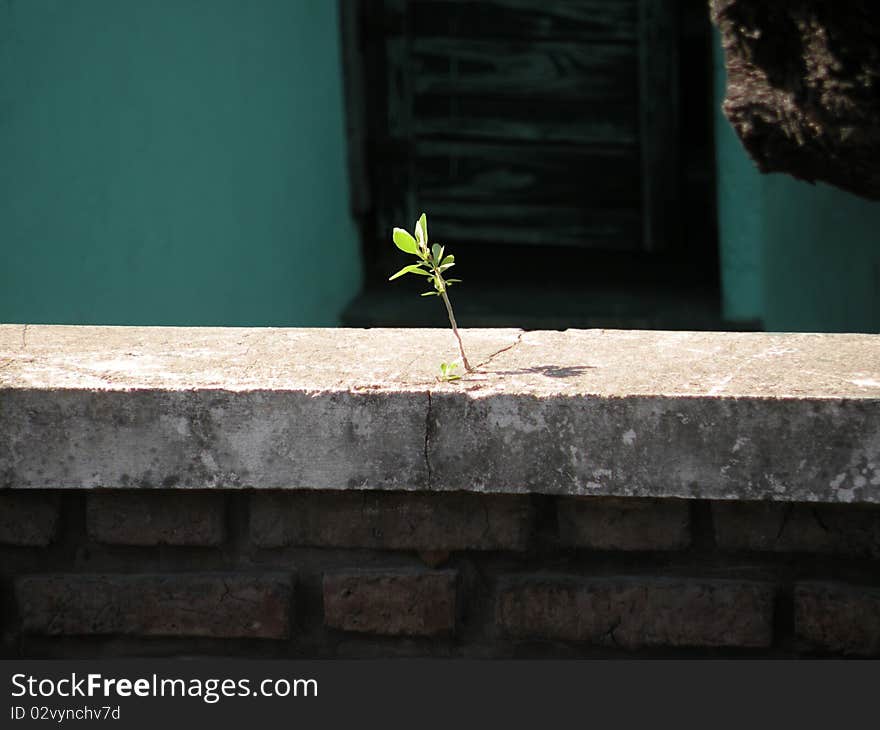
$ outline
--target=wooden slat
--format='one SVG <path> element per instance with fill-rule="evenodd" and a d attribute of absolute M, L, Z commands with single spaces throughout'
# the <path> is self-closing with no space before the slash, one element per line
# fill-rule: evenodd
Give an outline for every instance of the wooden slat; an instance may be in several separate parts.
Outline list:
<path fill-rule="evenodd" d="M 567 99 L 549 100 L 537 105 L 528 97 L 508 99 L 489 99 L 479 96 L 428 95 L 414 98 L 415 109 L 413 117 L 416 136 L 420 138 L 469 139 L 488 141 L 559 142 L 584 145 L 638 146 L 637 106 L 634 99 L 626 104 L 585 104 L 581 101 Z"/>
<path fill-rule="evenodd" d="M 443 200 L 494 200 L 500 202 L 550 202 L 562 204 L 568 202 L 579 205 L 628 204 L 639 205 L 638 158 L 634 150 L 543 145 L 481 144 L 458 142 L 439 142 L 418 140 L 414 147 L 416 158 L 416 184 L 419 197 Z"/>
<path fill-rule="evenodd" d="M 421 197 L 419 203 L 429 213 L 433 237 L 442 242 L 455 242 L 457 251 L 459 244 L 527 245 L 598 248 L 608 250 L 636 250 L 641 246 L 640 213 L 637 208 L 611 208 L 563 207 L 556 205 L 529 205 L 503 204 L 481 201 L 457 203 Z"/>
<path fill-rule="evenodd" d="M 529 0 L 411 0 L 409 9 L 415 34 L 421 38 L 436 35 L 455 35 L 461 37 L 503 37 L 536 40 L 574 40 L 582 42 L 634 42 L 636 34 L 636 12 L 634 0 L 567 0 L 561 1 Z"/>
<path fill-rule="evenodd" d="M 680 195 L 679 173 L 680 163 L 678 139 L 678 110 L 680 106 L 678 87 L 678 3 L 670 0 L 639 0 L 639 62 L 641 170 L 644 249 L 650 251 L 659 250 L 674 245 L 680 231 L 680 212 L 677 205 Z"/>
<path fill-rule="evenodd" d="M 637 90 L 637 55 L 634 48 L 628 46 L 555 42 L 522 43 L 507 41 L 463 40 L 451 38 L 415 39 L 411 45 L 415 94 L 483 95 L 491 98 L 504 97 L 527 97 L 536 103 L 548 98 L 555 100 L 566 97 L 588 104 L 593 102 L 616 103 L 631 101 Z"/>
<path fill-rule="evenodd" d="M 602 146 L 608 144 L 635 146 L 636 137 L 635 130 L 590 118 L 579 120 L 540 123 L 517 119 L 457 117 L 415 117 L 415 134 L 420 138 L 450 138 L 513 141 L 562 142 Z"/>
<path fill-rule="evenodd" d="M 555 247 L 584 247 L 620 251 L 638 250 L 641 244 L 639 162 L 639 57 L 635 39 L 635 0 L 616 3 L 600 0 L 575 0 L 554 3 L 531 0 L 481 0 L 466 3 L 449 0 L 384 0 L 383 30 L 387 58 L 388 132 L 376 157 L 387 165 L 386 189 L 377 220 L 383 236 L 390 223 L 407 226 L 420 209 L 429 212 L 433 232 L 458 243 Z"/>

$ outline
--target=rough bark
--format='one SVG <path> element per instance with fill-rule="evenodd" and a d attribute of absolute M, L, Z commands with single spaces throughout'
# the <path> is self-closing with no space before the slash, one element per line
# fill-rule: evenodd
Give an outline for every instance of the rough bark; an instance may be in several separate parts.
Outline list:
<path fill-rule="evenodd" d="M 710 0 L 713 21 L 719 28 L 725 53 L 728 81 L 723 110 L 747 150 L 762 172 L 785 172 L 801 180 L 826 182 L 869 199 L 880 199 L 880 4 L 873 0 L 736 0 Z"/>

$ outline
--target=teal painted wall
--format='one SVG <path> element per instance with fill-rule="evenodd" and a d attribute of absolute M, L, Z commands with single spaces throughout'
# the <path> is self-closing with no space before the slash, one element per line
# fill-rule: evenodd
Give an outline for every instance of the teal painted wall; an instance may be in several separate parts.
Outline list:
<path fill-rule="evenodd" d="M 867 201 L 822 183 L 811 185 L 781 174 L 760 175 L 719 108 L 724 94 L 723 52 L 716 43 L 716 143 L 718 171 L 718 201 L 724 314 L 729 320 L 760 318 L 768 331 L 880 332 L 880 203 Z"/>
<path fill-rule="evenodd" d="M 745 153 L 731 126 L 720 112 L 726 81 L 726 75 L 723 61 L 718 59 L 715 64 L 715 100 L 718 111 L 716 122 L 716 143 L 718 214 L 723 316 L 730 321 L 745 321 L 762 319 L 765 315 L 763 254 L 762 245 L 763 200 L 761 194 L 761 177 L 756 167 Z"/>
<path fill-rule="evenodd" d="M 764 263 L 767 283 L 765 316 L 768 329 L 797 331 L 880 332 L 880 203 L 871 202 L 823 184 L 812 186 L 782 175 L 768 176 L 763 193 L 767 214 L 764 233 L 766 244 Z"/>
<path fill-rule="evenodd" d="M 340 311 L 361 284 L 358 236 L 348 210 L 337 4 L 329 0 L 76 0 L 0 0 L 0 322 L 202 325 L 336 325 Z"/>

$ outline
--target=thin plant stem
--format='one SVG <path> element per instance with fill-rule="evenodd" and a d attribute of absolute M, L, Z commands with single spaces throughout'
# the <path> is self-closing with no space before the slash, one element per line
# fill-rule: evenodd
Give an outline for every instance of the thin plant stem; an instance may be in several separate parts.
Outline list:
<path fill-rule="evenodd" d="M 446 292 L 448 285 L 441 272 L 454 265 L 454 256 L 443 257 L 444 247 L 436 243 L 429 248 L 427 234 L 427 216 L 424 212 L 416 223 L 415 236 L 400 228 L 394 228 L 392 238 L 397 248 L 406 253 L 415 255 L 420 262 L 405 267 L 391 276 L 390 281 L 409 273 L 427 276 L 429 281 L 434 286 L 434 291 L 424 292 L 423 297 L 436 294 L 442 297 L 454 335 L 458 343 L 461 357 L 465 370 L 470 373 L 474 370 L 467 359 L 449 298 Z M 440 365 L 445 379 L 449 379 L 450 366 L 445 363 Z M 460 280 L 450 280 L 451 284 Z"/>
<path fill-rule="evenodd" d="M 450 323 L 454 334 L 458 342 L 460 352 L 465 369 L 468 373 L 473 371 L 465 354 L 462 341 L 459 333 L 451 305 L 451 304 L 445 291 L 445 285 L 440 293 L 447 310 Z"/>

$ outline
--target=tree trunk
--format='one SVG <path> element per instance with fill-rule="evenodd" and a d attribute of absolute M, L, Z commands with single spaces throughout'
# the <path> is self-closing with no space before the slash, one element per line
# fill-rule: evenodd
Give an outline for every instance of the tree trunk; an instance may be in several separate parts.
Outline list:
<path fill-rule="evenodd" d="M 747 150 L 762 172 L 784 172 L 807 182 L 822 181 L 869 199 L 880 200 L 880 4 L 875 0 L 710 0 L 713 21 L 719 28 L 725 53 L 728 82 L 723 110 Z"/>

